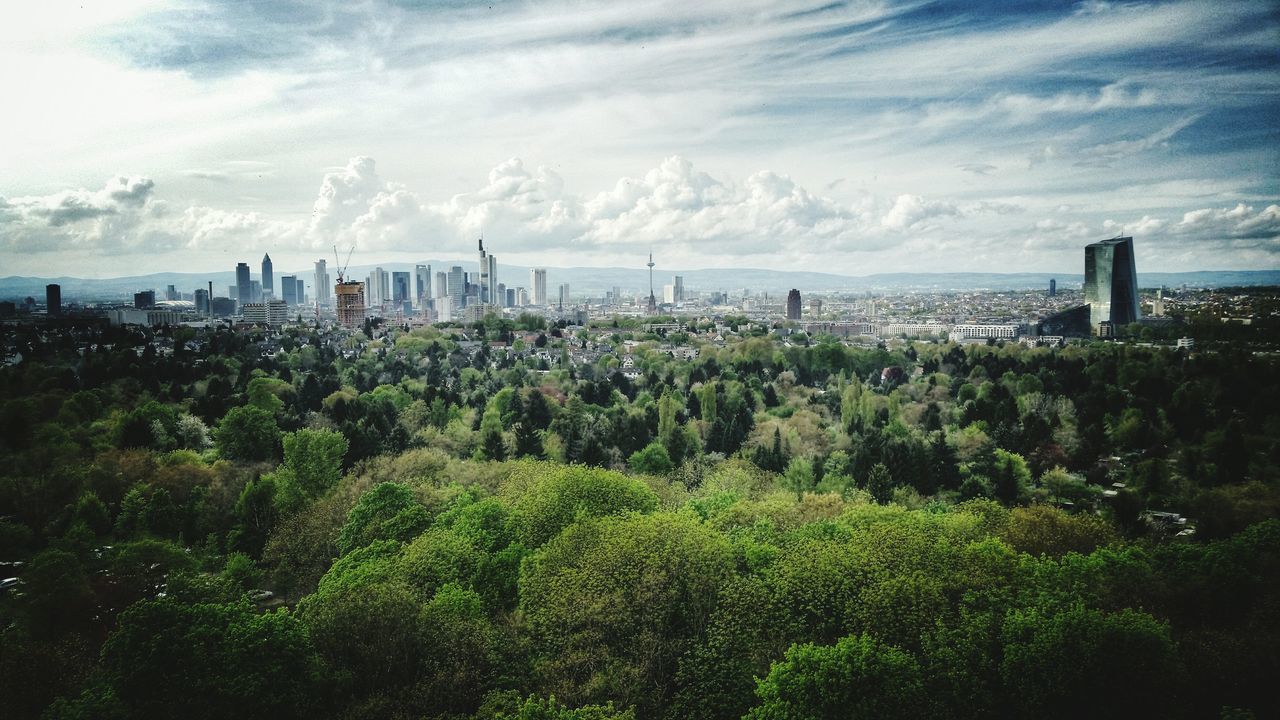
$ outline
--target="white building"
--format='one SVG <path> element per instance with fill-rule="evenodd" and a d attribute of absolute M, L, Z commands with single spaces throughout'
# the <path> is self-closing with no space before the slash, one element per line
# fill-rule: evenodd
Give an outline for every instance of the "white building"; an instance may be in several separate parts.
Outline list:
<path fill-rule="evenodd" d="M 278 327 L 284 324 L 288 317 L 288 311 L 287 304 L 282 300 L 274 300 L 266 303 L 247 303 L 242 310 L 245 323 Z"/>
<path fill-rule="evenodd" d="M 546 270 L 542 268 L 535 268 L 530 270 L 531 297 L 531 301 L 533 305 L 543 306 L 547 304 Z"/>
<path fill-rule="evenodd" d="M 956 324 L 949 335 L 952 341 L 980 339 L 1013 339 L 1018 337 L 1020 326 L 1003 324 Z"/>

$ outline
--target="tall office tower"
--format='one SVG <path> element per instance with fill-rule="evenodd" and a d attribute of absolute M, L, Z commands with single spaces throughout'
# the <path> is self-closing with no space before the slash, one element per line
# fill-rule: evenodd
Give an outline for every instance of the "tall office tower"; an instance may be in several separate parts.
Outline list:
<path fill-rule="evenodd" d="M 432 288 L 431 266 L 427 265 L 415 265 L 416 295 L 417 302 L 420 307 L 424 307 L 428 305 L 431 298 L 433 297 L 431 292 Z"/>
<path fill-rule="evenodd" d="M 262 292 L 261 282 L 257 280 L 252 280 L 250 283 L 250 295 L 252 299 L 251 302 L 261 302 Z"/>
<path fill-rule="evenodd" d="M 305 281 L 299 276 L 296 280 L 295 296 L 297 304 L 301 305 L 306 303 L 305 288 Z"/>
<path fill-rule="evenodd" d="M 326 260 L 320 259 L 315 262 L 313 285 L 315 299 L 318 304 L 328 306 L 330 298 L 330 282 L 326 267 Z"/>
<path fill-rule="evenodd" d="M 194 303 L 196 312 L 207 315 L 210 309 L 209 302 L 209 292 L 202 288 L 197 288 L 194 292 Z"/>
<path fill-rule="evenodd" d="M 451 308 L 455 312 L 461 309 L 464 305 L 464 299 L 466 295 L 466 278 L 462 266 L 452 266 L 449 272 L 447 283 L 448 295 L 451 301 Z"/>
<path fill-rule="evenodd" d="M 483 246 L 483 237 L 481 236 L 479 240 L 478 277 L 479 281 L 479 303 L 490 303 L 491 287 L 489 286 L 490 278 L 490 269 L 491 265 L 489 257 L 486 253 Z"/>
<path fill-rule="evenodd" d="M 1084 298 L 1090 308 L 1090 324 L 1093 331 L 1097 334 L 1102 323 L 1109 323 L 1110 328 L 1135 322 L 1141 318 L 1137 294 L 1136 268 L 1132 237 L 1120 237 L 1087 245 L 1085 249 L 1085 265 Z"/>
<path fill-rule="evenodd" d="M 299 304 L 296 290 L 297 288 L 296 277 L 292 275 L 287 275 L 281 277 L 281 289 L 282 295 L 281 299 L 289 306 L 293 306 Z"/>
<path fill-rule="evenodd" d="M 435 273 L 435 284 L 433 290 L 433 298 L 444 297 L 448 297 L 448 274 L 442 270 Z"/>
<path fill-rule="evenodd" d="M 786 317 L 790 320 L 797 320 L 801 319 L 801 295 L 798 289 L 791 289 L 788 294 L 786 306 Z"/>
<path fill-rule="evenodd" d="M 621 306 L 621 294 L 619 286 L 613 286 L 612 291 L 612 304 L 615 306 Z"/>
<path fill-rule="evenodd" d="M 147 290 L 138 292 L 134 294 L 134 305 L 135 309 L 144 309 L 154 307 L 156 303 L 156 294 L 154 290 Z"/>
<path fill-rule="evenodd" d="M 674 304 L 676 301 L 676 289 L 674 285 L 669 284 L 663 286 L 663 304 Z"/>
<path fill-rule="evenodd" d="M 547 272 L 545 268 L 535 268 L 530 270 L 531 299 L 532 305 L 543 306 L 547 305 L 547 293 L 546 278 Z"/>
<path fill-rule="evenodd" d="M 649 269 L 649 282 L 650 290 L 647 308 L 647 312 L 652 315 L 657 312 L 657 304 L 653 289 L 653 268 L 655 264 L 652 257 L 652 253 L 650 253 L 647 265 Z"/>
<path fill-rule="evenodd" d="M 395 271 L 391 273 L 391 288 L 392 302 L 398 307 L 402 306 L 406 301 L 411 302 L 413 297 L 411 293 L 411 276 L 409 272 L 403 271 Z"/>
<path fill-rule="evenodd" d="M 495 285 L 494 304 L 499 306 L 506 307 L 507 303 L 505 302 L 506 294 L 506 286 L 502 283 L 498 283 Z"/>
<path fill-rule="evenodd" d="M 1056 297 L 1056 279 L 1051 278 L 1049 284 L 1049 297 Z"/>
<path fill-rule="evenodd" d="M 274 297 L 274 282 L 272 262 L 268 254 L 264 254 L 261 265 L 261 284 L 263 292 Z"/>
<path fill-rule="evenodd" d="M 516 304 L 520 306 L 526 306 L 530 304 L 530 297 L 526 288 L 521 287 L 516 290 Z"/>
<path fill-rule="evenodd" d="M 488 259 L 487 277 L 486 286 L 489 297 L 488 303 L 497 305 L 501 305 L 501 298 L 497 292 L 498 285 L 497 278 L 496 256 L 489 254 Z"/>
<path fill-rule="evenodd" d="M 380 267 L 376 267 L 367 278 L 367 285 L 365 289 L 365 301 L 368 306 L 379 306 L 391 299 L 390 275 Z"/>
<path fill-rule="evenodd" d="M 567 305 L 571 305 L 570 298 L 570 286 L 567 282 L 559 286 L 559 309 L 563 309 Z"/>
<path fill-rule="evenodd" d="M 338 322 L 345 327 L 359 327 L 363 325 L 365 314 L 365 308 L 364 285 L 359 282 L 345 282 L 335 285 L 335 297 Z"/>
<path fill-rule="evenodd" d="M 236 265 L 236 286 L 237 292 L 236 299 L 242 305 L 247 304 L 254 301 L 251 292 L 250 270 L 248 264 L 243 262 Z"/>
<path fill-rule="evenodd" d="M 504 307 L 513 307 L 516 305 L 517 295 L 516 289 L 505 289 L 505 303 Z"/>
<path fill-rule="evenodd" d="M 167 286 L 165 293 L 165 299 L 169 301 L 179 300 L 180 298 L 176 289 L 175 285 L 171 284 Z"/>
<path fill-rule="evenodd" d="M 58 316 L 62 314 L 61 299 L 61 289 L 59 284 L 46 284 L 46 312 L 48 316 Z"/>
<path fill-rule="evenodd" d="M 677 275 L 673 277 L 674 302 L 683 302 L 685 298 L 684 294 L 683 277 Z"/>

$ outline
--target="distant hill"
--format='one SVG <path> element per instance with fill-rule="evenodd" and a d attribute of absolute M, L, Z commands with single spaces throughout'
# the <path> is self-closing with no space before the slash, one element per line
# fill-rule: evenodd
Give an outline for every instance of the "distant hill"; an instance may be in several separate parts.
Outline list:
<path fill-rule="evenodd" d="M 1058 273 L 885 273 L 860 276 L 759 269 L 711 269 L 677 270 L 665 269 L 653 272 L 654 292 L 660 296 L 673 275 L 682 275 L 686 289 L 693 291 L 725 291 L 735 297 L 745 289 L 783 296 L 791 287 L 805 292 L 895 292 L 912 291 L 1017 290 L 1047 288 L 1050 279 L 1056 279 L 1060 288 L 1079 288 L 1084 280 L 1082 274 Z M 64 301 L 83 299 L 127 299 L 138 290 L 153 289 L 161 295 L 170 283 L 186 294 L 212 280 L 215 296 L 225 296 L 235 280 L 234 271 L 204 273 L 164 273 L 105 279 L 86 279 L 70 277 L 43 278 L 11 276 L 0 279 L 0 299 L 19 300 L 29 295 L 42 301 L 46 283 L 61 284 Z M 625 294 L 647 293 L 648 274 L 644 268 L 547 268 L 548 295 L 555 296 L 559 285 L 568 282 L 574 296 L 599 296 L 616 286 Z M 1140 287 L 1206 287 L 1280 285 L 1280 270 L 1202 271 L 1175 273 L 1138 273 Z M 499 264 L 498 281 L 513 287 L 529 287 L 529 267 Z M 474 262 L 432 260 L 423 262 L 432 266 L 433 273 L 457 264 L 474 273 Z M 277 270 L 276 277 L 299 273 L 306 283 L 308 294 L 312 292 L 312 268 L 301 271 Z M 348 275 L 361 281 L 375 266 L 352 266 Z M 380 266 L 387 271 L 413 271 L 412 263 L 388 263 Z"/>

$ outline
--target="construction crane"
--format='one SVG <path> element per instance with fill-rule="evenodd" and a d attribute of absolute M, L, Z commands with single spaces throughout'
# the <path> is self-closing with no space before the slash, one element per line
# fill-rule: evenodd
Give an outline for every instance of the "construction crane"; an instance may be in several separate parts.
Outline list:
<path fill-rule="evenodd" d="M 337 274 L 338 283 L 340 284 L 344 283 L 346 270 L 349 264 L 351 256 L 354 250 L 354 243 L 349 251 L 345 262 L 340 262 L 339 257 L 338 249 L 335 243 L 333 247 L 335 255 L 335 266 Z"/>

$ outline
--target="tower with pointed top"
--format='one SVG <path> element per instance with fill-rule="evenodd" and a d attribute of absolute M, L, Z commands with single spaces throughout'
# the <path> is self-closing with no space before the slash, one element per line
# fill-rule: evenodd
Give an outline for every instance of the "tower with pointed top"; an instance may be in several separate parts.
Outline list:
<path fill-rule="evenodd" d="M 483 235 L 479 239 L 479 269 L 479 303 L 484 304 L 499 304 L 496 295 L 496 256 L 487 254 L 483 246 Z"/>
<path fill-rule="evenodd" d="M 261 285 L 264 296 L 274 296 L 273 265 L 268 253 L 264 255 L 261 266 Z"/>
<path fill-rule="evenodd" d="M 653 278 L 652 274 L 655 264 L 652 258 L 652 253 L 650 252 L 647 266 L 649 269 L 649 279 L 650 291 L 647 308 L 647 313 L 651 315 L 656 314 L 657 310 L 656 298 L 655 298 L 653 290 Z"/>

